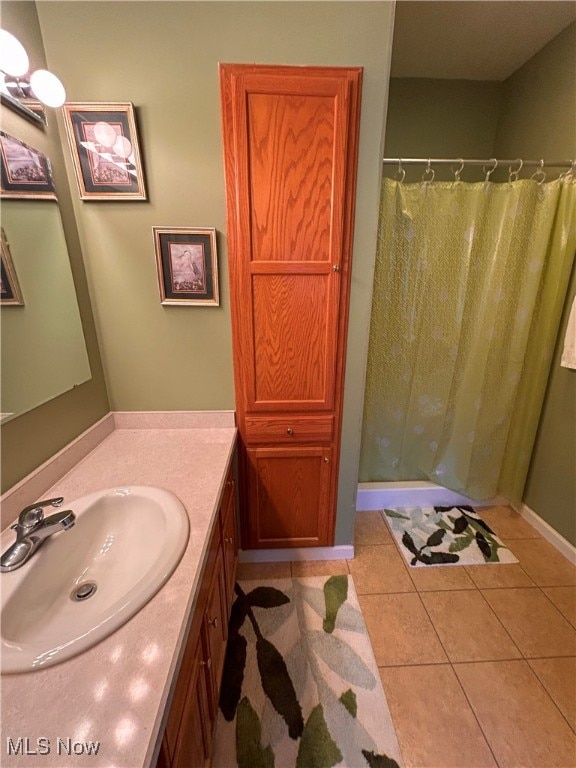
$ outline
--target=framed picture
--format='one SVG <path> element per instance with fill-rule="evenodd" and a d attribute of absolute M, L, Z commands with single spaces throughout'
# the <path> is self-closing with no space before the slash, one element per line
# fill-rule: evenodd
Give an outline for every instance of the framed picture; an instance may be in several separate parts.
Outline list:
<path fill-rule="evenodd" d="M 84 103 L 70 102 L 63 106 L 64 122 L 73 160 L 81 200 L 147 200 L 133 105 L 129 103 Z"/>
<path fill-rule="evenodd" d="M 219 298 L 216 243 L 216 230 L 212 228 L 173 228 L 153 227 L 157 268 L 161 303 L 167 305 L 202 305 L 219 306 Z"/>
<path fill-rule="evenodd" d="M 16 305 L 23 306 L 24 302 L 13 263 L 8 242 L 3 227 L 0 231 L 0 259 L 1 263 L 0 274 L 0 305 Z"/>
<path fill-rule="evenodd" d="M 5 198 L 47 199 L 56 200 L 56 193 L 49 160 L 44 154 L 0 130 L 0 197 Z"/>

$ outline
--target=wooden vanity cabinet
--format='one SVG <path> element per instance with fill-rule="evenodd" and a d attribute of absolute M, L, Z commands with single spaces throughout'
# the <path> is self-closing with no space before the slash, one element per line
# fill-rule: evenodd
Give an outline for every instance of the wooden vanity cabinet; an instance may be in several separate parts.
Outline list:
<path fill-rule="evenodd" d="M 196 609 L 194 613 L 156 768 L 206 768 L 210 763 L 213 736 L 218 710 L 219 691 L 225 654 L 229 616 L 232 603 L 238 548 L 236 528 L 236 489 L 231 469 L 227 477 L 218 517 L 210 541 Z"/>
<path fill-rule="evenodd" d="M 239 430 L 240 514 L 243 549 L 333 545 L 334 534 L 353 230 L 362 68 L 220 64 L 229 265 L 237 421 Z"/>

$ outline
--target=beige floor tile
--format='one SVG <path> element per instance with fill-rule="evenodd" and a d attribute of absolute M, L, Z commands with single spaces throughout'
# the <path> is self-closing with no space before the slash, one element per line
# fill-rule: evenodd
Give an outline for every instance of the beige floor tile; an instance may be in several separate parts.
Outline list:
<path fill-rule="evenodd" d="M 481 517 L 500 538 L 505 539 L 537 539 L 541 538 L 541 534 L 520 515 L 514 510 L 506 506 L 498 506 L 478 510 Z"/>
<path fill-rule="evenodd" d="M 529 660 L 529 664 L 573 729 L 576 731 L 576 657 L 541 659 Z"/>
<path fill-rule="evenodd" d="M 448 665 L 389 667 L 379 670 L 392 716 L 401 751 L 407 768 L 472 768 L 496 765 L 489 748 L 452 668 Z"/>
<path fill-rule="evenodd" d="M 381 513 L 377 511 L 361 511 L 356 514 L 355 523 L 355 546 L 393 544 L 393 539 L 383 518 Z"/>
<path fill-rule="evenodd" d="M 547 587 L 542 589 L 554 604 L 569 621 L 572 625 L 576 627 L 576 586 L 569 586 L 565 587 Z"/>
<path fill-rule="evenodd" d="M 523 587 L 529 587 L 534 586 L 534 583 L 519 564 L 489 564 L 483 565 L 466 566 L 466 570 L 477 587 L 481 589 Z"/>
<path fill-rule="evenodd" d="M 239 563 L 237 567 L 236 580 L 264 580 L 274 578 L 291 578 L 291 566 L 290 562 L 267 562 L 265 563 Z"/>
<path fill-rule="evenodd" d="M 576 655 L 576 631 L 560 613 L 541 590 L 533 588 L 516 588 L 481 591 L 484 596 L 524 656 L 529 657 L 547 657 Z"/>
<path fill-rule="evenodd" d="M 358 594 L 390 593 L 415 591 L 415 588 L 401 557 L 394 545 L 356 547 L 355 558 L 348 561 L 349 570 L 353 577 Z"/>
<path fill-rule="evenodd" d="M 318 576 L 325 576 L 349 574 L 347 560 L 337 560 L 327 561 L 317 560 L 311 561 L 292 561 L 292 575 L 295 577 Z"/>
<path fill-rule="evenodd" d="M 454 662 L 507 659 L 521 658 L 521 654 L 478 590 L 465 591 L 422 593 L 421 598 L 450 660 Z"/>
<path fill-rule="evenodd" d="M 409 567 L 409 573 L 418 591 L 454 590 L 463 589 L 474 589 L 474 584 L 463 566 L 425 566 L 423 567 Z"/>
<path fill-rule="evenodd" d="M 443 650 L 432 625 L 417 594 L 360 595 L 359 600 L 378 666 L 418 664 L 429 664 L 447 662 L 447 658 Z"/>
<path fill-rule="evenodd" d="M 576 567 L 558 552 L 550 543 L 543 539 L 527 539 L 525 540 L 513 540 L 505 542 L 518 559 L 521 566 L 536 583 L 541 586 L 561 586 L 576 585 Z"/>
<path fill-rule="evenodd" d="M 572 768 L 576 763 L 576 737 L 526 662 L 521 660 L 456 664 L 454 668 L 500 768 Z"/>

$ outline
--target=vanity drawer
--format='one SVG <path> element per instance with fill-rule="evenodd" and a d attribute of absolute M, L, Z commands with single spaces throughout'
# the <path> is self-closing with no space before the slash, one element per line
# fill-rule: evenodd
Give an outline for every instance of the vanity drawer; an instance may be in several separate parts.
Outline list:
<path fill-rule="evenodd" d="M 257 416 L 245 418 L 245 438 L 247 442 L 254 443 L 279 442 L 284 443 L 297 442 L 315 442 L 326 443 L 332 441 L 334 416 L 322 416 L 274 417 Z"/>

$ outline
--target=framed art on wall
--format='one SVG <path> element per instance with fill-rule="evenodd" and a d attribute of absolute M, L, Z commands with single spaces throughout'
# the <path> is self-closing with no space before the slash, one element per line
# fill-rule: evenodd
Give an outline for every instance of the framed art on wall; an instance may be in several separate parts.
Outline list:
<path fill-rule="evenodd" d="M 0 271 L 0 305 L 14 305 L 23 306 L 24 302 L 13 263 L 8 242 L 3 227 L 0 231 L 0 260 L 1 264 Z"/>
<path fill-rule="evenodd" d="M 75 173 L 81 200 L 147 200 L 133 105 L 129 103 L 86 103 L 70 102 L 63 106 L 64 122 L 73 160 Z"/>
<path fill-rule="evenodd" d="M 216 228 L 173 228 L 153 227 L 159 287 L 162 305 L 200 305 L 219 306 L 219 297 L 216 242 Z"/>
<path fill-rule="evenodd" d="M 0 197 L 12 199 L 57 199 L 49 160 L 43 153 L 0 130 Z"/>

